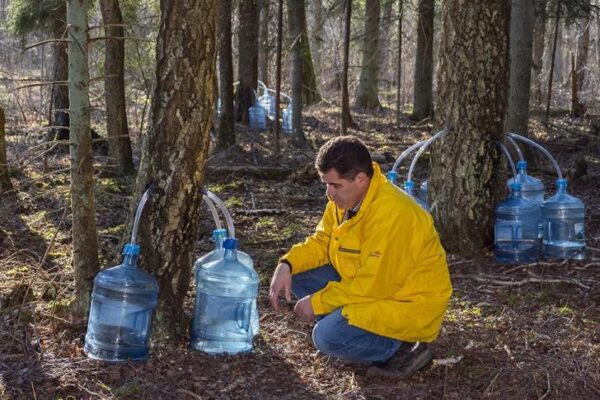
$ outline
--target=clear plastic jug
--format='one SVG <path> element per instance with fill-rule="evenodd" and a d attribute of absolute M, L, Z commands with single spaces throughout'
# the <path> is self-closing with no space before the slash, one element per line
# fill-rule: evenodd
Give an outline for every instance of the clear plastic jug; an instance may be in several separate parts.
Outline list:
<path fill-rule="evenodd" d="M 414 195 L 415 182 L 408 180 L 406 182 L 405 180 L 403 187 L 405 192 L 413 198 L 422 208 L 428 212 L 430 211 L 428 204 L 426 203 L 422 200 Z"/>
<path fill-rule="evenodd" d="M 292 128 L 292 111 L 291 106 L 284 108 L 282 115 L 282 129 L 285 134 L 291 134 L 293 129 Z"/>
<path fill-rule="evenodd" d="M 267 93 L 265 93 L 258 100 L 260 104 L 266 111 L 268 117 L 272 119 L 275 117 L 275 98 Z"/>
<path fill-rule="evenodd" d="M 265 109 L 261 106 L 259 102 L 257 102 L 252 106 L 250 107 L 248 112 L 249 114 L 249 127 L 256 130 L 261 131 L 266 131 L 266 114 Z"/>
<path fill-rule="evenodd" d="M 226 353 L 233 354 L 251 351 L 253 334 L 251 320 L 252 308 L 257 296 L 259 278 L 256 272 L 244 265 L 237 258 L 237 239 L 227 239 L 222 243 L 225 250 L 223 259 L 202 265 L 196 272 L 197 285 L 194 318 L 194 327 L 192 339 L 192 348 L 212 354 L 219 354 Z"/>
<path fill-rule="evenodd" d="M 523 198 L 520 184 L 514 182 L 510 184 L 511 192 L 508 198 L 498 204 L 495 209 L 495 257 L 498 262 L 507 264 L 516 263 L 525 263 L 537 261 L 540 253 L 539 248 L 540 243 L 538 238 L 539 226 L 539 221 L 541 212 L 539 205 Z"/>
<path fill-rule="evenodd" d="M 152 319 L 152 313 L 157 304 L 158 294 L 158 284 L 152 276 L 137 268 L 136 264 L 140 253 L 139 245 L 127 244 L 123 252 L 124 257 L 121 265 L 100 271 L 95 278 L 87 332 L 85 339 L 84 351 L 90 358 L 107 361 L 145 361 L 148 357 L 148 344 Z"/>

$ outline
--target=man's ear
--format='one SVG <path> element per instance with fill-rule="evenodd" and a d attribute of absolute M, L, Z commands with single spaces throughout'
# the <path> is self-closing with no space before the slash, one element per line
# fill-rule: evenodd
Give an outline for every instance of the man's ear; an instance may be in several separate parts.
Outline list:
<path fill-rule="evenodd" d="M 367 174 L 364 172 L 360 172 L 356 175 L 355 179 L 356 179 L 358 183 L 363 184 L 363 185 L 369 182 L 369 178 Z"/>

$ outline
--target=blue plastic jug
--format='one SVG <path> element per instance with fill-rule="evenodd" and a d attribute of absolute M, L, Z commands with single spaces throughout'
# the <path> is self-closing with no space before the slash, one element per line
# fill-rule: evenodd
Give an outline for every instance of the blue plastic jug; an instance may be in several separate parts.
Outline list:
<path fill-rule="evenodd" d="M 542 209 L 542 216 L 544 227 L 544 256 L 548 258 L 565 259 L 571 258 L 580 260 L 585 258 L 585 239 L 584 228 L 585 208 L 583 203 L 577 198 L 567 193 L 567 182 L 564 178 L 556 180 L 557 194 L 546 200 Z"/>
<path fill-rule="evenodd" d="M 421 183 L 419 192 L 418 197 L 423 203 L 428 204 L 428 181 L 426 180 Z"/>
<path fill-rule="evenodd" d="M 285 134 L 291 134 L 293 130 L 292 125 L 292 110 L 291 106 L 284 108 L 282 115 L 282 129 Z"/>
<path fill-rule="evenodd" d="M 213 250 L 197 259 L 194 265 L 194 273 L 197 282 L 197 273 L 205 264 L 223 259 L 225 251 L 224 252 L 223 243 L 228 236 L 227 229 L 214 229 L 212 237 L 215 246 Z M 260 329 L 259 322 L 259 316 L 256 299 L 253 302 L 251 320 L 251 324 L 253 335 L 257 335 Z M 244 265 L 254 271 L 254 263 L 251 257 L 245 252 L 238 250 L 237 253 L 238 260 Z M 194 320 L 192 323 L 191 333 L 192 339 L 196 336 L 195 332 L 199 332 L 200 328 L 199 321 Z"/>
<path fill-rule="evenodd" d="M 265 109 L 268 117 L 272 119 L 275 117 L 275 98 L 267 93 L 265 93 L 259 98 L 259 102 L 261 106 Z"/>
<path fill-rule="evenodd" d="M 527 162 L 521 160 L 516 163 L 517 171 L 516 181 L 521 184 L 521 189 L 522 197 L 539 205 L 542 206 L 544 201 L 544 186 L 541 181 L 527 174 Z M 514 177 L 508 180 L 507 185 L 510 187 L 511 182 L 516 182 Z"/>
<path fill-rule="evenodd" d="M 415 182 L 408 180 L 406 182 L 405 180 L 403 187 L 405 192 L 413 198 L 422 208 L 428 212 L 430 211 L 429 206 L 419 198 L 414 195 Z"/>
<path fill-rule="evenodd" d="M 84 350 L 90 358 L 107 361 L 145 361 L 148 357 L 148 344 L 152 319 L 152 313 L 157 304 L 158 292 L 158 283 L 152 276 L 137 268 L 136 264 L 140 253 L 139 245 L 127 244 L 123 252 L 123 264 L 99 272 L 95 279 Z"/>
<path fill-rule="evenodd" d="M 203 264 L 196 272 L 196 297 L 194 317 L 194 328 L 192 332 L 192 348 L 212 354 L 218 354 L 227 353 L 232 354 L 251 351 L 253 334 L 252 329 L 252 309 L 257 295 L 259 279 L 257 273 L 240 262 L 237 253 L 237 239 L 227 239 L 223 242 L 224 252 L 224 259 Z"/>
<path fill-rule="evenodd" d="M 496 205 L 495 212 L 495 257 L 498 262 L 507 264 L 516 263 L 527 263 L 537 261 L 539 256 L 539 241 L 538 237 L 539 227 L 539 221 L 541 212 L 539 205 L 523 198 L 520 183 L 510 183 L 511 193 L 507 199 Z"/>
<path fill-rule="evenodd" d="M 254 105 L 249 108 L 249 127 L 256 130 L 261 131 L 266 131 L 266 114 L 265 110 L 258 101 Z"/>

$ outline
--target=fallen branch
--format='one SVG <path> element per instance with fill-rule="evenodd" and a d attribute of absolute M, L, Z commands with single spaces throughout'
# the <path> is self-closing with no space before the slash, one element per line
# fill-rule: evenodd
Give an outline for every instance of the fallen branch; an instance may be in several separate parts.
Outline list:
<path fill-rule="evenodd" d="M 236 214 L 247 215 L 259 216 L 270 215 L 281 215 L 285 213 L 287 211 L 280 209 L 257 209 L 245 210 L 241 209 L 243 210 L 236 210 L 235 212 Z"/>
<path fill-rule="evenodd" d="M 574 284 L 588 290 L 592 287 L 586 285 L 579 281 L 574 279 L 561 279 L 557 278 L 549 279 L 538 278 L 532 277 L 517 281 L 507 280 L 501 280 L 494 277 L 489 277 L 477 276 L 458 274 L 454 274 L 453 277 L 459 278 L 463 278 L 472 279 L 481 282 L 490 283 L 499 285 L 512 286 L 522 286 L 531 283 L 559 283 Z"/>

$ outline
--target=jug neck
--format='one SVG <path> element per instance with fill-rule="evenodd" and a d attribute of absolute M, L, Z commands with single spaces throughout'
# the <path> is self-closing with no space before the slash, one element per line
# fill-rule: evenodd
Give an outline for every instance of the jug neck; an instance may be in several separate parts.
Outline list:
<path fill-rule="evenodd" d="M 558 179 L 556 182 L 557 194 L 566 194 L 567 186 L 567 180 L 565 179 Z"/>
<path fill-rule="evenodd" d="M 140 255 L 126 254 L 123 257 L 123 261 L 122 265 L 125 267 L 130 268 L 136 268 L 137 266 L 137 261 Z"/>
<path fill-rule="evenodd" d="M 235 249 L 225 249 L 224 258 L 227 261 L 237 261 L 237 250 Z"/>

